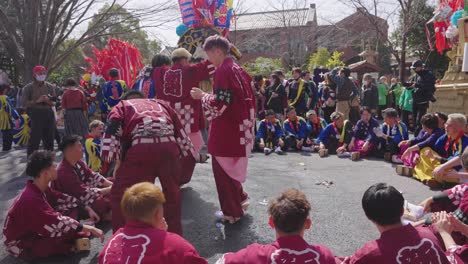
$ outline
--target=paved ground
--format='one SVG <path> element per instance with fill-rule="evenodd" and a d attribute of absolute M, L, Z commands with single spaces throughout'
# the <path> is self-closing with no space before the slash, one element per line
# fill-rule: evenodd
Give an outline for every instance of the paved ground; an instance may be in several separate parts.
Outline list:
<path fill-rule="evenodd" d="M 210 263 L 214 263 L 221 253 L 238 250 L 254 242 L 267 243 L 274 241 L 274 232 L 267 224 L 268 219 L 265 202 L 286 188 L 291 187 L 298 188 L 306 193 L 312 204 L 312 229 L 306 233 L 306 239 L 312 243 L 320 243 L 330 247 L 335 254 L 341 256 L 351 254 L 365 242 L 378 237 L 376 229 L 366 218 L 361 209 L 361 197 L 366 188 L 377 182 L 386 182 L 393 185 L 402 192 L 408 201 L 419 202 L 434 192 L 415 180 L 396 175 L 391 164 L 374 160 L 366 160 L 355 162 L 340 159 L 334 156 L 322 159 L 316 154 L 307 155 L 298 153 L 290 153 L 286 156 L 256 154 L 250 159 L 248 179 L 244 186 L 253 201 L 246 217 L 240 222 L 226 228 L 226 240 L 222 240 L 221 236 L 215 225 L 213 214 L 218 208 L 218 201 L 210 164 L 197 165 L 192 182 L 182 189 L 183 205 L 183 219 L 184 237 L 191 242 L 202 256 L 207 258 Z M 0 153 L 0 222 L 3 223 L 6 212 L 14 197 L 22 189 L 27 178 L 21 175 L 24 170 L 25 154 L 24 150 L 16 150 L 6 155 Z M 97 257 L 103 244 L 93 238 L 91 252 L 67 258 L 57 258 L 35 263 L 97 263 Z M 2 244 L 0 248 L 0 264 L 24 263 L 7 255 Z M 324 180 L 333 181 L 333 185 L 328 188 L 322 185 L 315 184 Z M 107 239 L 110 235 L 109 226 L 104 226 Z"/>

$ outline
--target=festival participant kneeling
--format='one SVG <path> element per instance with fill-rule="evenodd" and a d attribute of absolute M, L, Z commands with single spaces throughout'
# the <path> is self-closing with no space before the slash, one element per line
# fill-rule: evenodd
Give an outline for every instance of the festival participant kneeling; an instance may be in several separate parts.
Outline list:
<path fill-rule="evenodd" d="M 422 227 L 413 227 L 411 224 L 407 225 L 403 225 L 401 218 L 404 212 L 404 199 L 401 193 L 393 187 L 383 183 L 377 183 L 369 188 L 364 194 L 362 201 L 362 205 L 365 213 L 368 218 L 377 228 L 381 235 L 379 239 L 367 243 L 353 255 L 344 259 L 343 264 L 359 263 L 360 264 L 373 264 L 377 263 L 384 264 L 391 264 L 398 263 L 402 264 L 423 263 L 434 263 L 441 264 L 450 263 L 441 247 L 437 238 L 429 229 Z"/>
<path fill-rule="evenodd" d="M 384 123 L 382 126 L 381 131 L 376 132 L 377 136 L 381 138 L 380 147 L 380 151 L 384 153 L 385 159 L 394 163 L 402 164 L 403 163 L 400 158 L 400 150 L 399 143 L 405 140 L 409 139 L 408 133 L 406 125 L 402 122 L 398 120 L 398 112 L 392 108 L 388 108 L 384 110 L 383 109 L 382 113 L 384 117 Z"/>
<path fill-rule="evenodd" d="M 266 156 L 274 152 L 280 155 L 284 154 L 282 149 L 285 145 L 283 140 L 284 132 L 282 127 L 280 121 L 275 118 L 275 112 L 272 110 L 266 110 L 266 118 L 260 122 L 258 130 L 256 136 L 256 144 L 258 149 L 264 152 Z"/>
<path fill-rule="evenodd" d="M 372 115 L 371 109 L 365 106 L 360 108 L 361 119 L 357 122 L 353 132 L 353 136 L 351 141 L 348 147 L 351 152 L 359 152 L 360 157 L 368 156 L 370 152 L 374 150 L 377 143 L 378 139 L 374 132 L 374 128 L 379 127 L 379 123 Z"/>
<path fill-rule="evenodd" d="M 4 242 L 7 251 L 14 256 L 29 260 L 57 255 L 63 255 L 71 253 L 78 250 L 75 246 L 76 240 L 80 238 L 79 232 L 90 232 L 95 236 L 100 238 L 103 243 L 104 236 L 102 231 L 92 226 L 84 225 L 69 217 L 62 214 L 76 209 L 79 202 L 74 198 L 56 191 L 49 187 L 50 182 L 58 177 L 54 162 L 55 156 L 54 152 L 44 151 L 35 151 L 29 158 L 26 168 L 26 174 L 34 178 L 32 181 L 28 181 L 25 188 L 17 197 L 10 208 L 5 221 L 3 230 Z M 56 210 L 57 207 L 60 211 Z"/>
<path fill-rule="evenodd" d="M 331 117 L 332 123 L 327 126 L 322 132 L 316 141 L 318 143 L 320 143 L 320 149 L 328 149 L 330 154 L 341 154 L 345 153 L 353 135 L 352 125 L 350 121 L 344 119 L 343 113 L 338 112 L 332 112 Z"/>
<path fill-rule="evenodd" d="M 167 232 L 167 224 L 164 218 L 164 212 L 163 205 L 165 202 L 165 197 L 161 190 L 153 184 L 148 182 L 142 182 L 134 185 L 125 191 L 121 203 L 121 210 L 126 219 L 126 223 L 124 227 L 120 228 L 109 240 L 99 255 L 99 264 L 124 263 L 158 263 L 162 264 L 185 263 L 196 264 L 200 263 L 205 264 L 206 260 L 199 256 L 197 252 L 190 243 L 178 235 L 173 233 Z"/>
<path fill-rule="evenodd" d="M 293 106 L 289 106 L 286 111 L 287 115 L 287 119 L 284 122 L 284 128 L 286 136 L 285 139 L 285 150 L 291 149 L 307 151 L 311 150 L 309 146 L 306 141 L 307 129 L 307 125 L 305 120 L 301 117 L 297 116 L 296 110 Z"/>
<path fill-rule="evenodd" d="M 421 150 L 422 155 L 419 162 L 416 166 L 414 176 L 415 178 L 432 187 L 439 187 L 444 182 L 460 183 L 458 179 L 448 178 L 444 176 L 452 169 L 459 169 L 459 163 L 455 165 L 450 161 L 459 156 L 468 145 L 468 137 L 463 133 L 467 122 L 466 117 L 462 114 L 454 113 L 456 114 L 450 114 L 445 125 L 446 133 L 437 140 L 433 148 L 425 148 Z"/>
<path fill-rule="evenodd" d="M 111 221 L 111 206 L 109 196 L 112 187 L 112 183 L 101 175 L 93 171 L 81 160 L 83 156 L 83 147 L 81 143 L 81 137 L 76 135 L 71 135 L 63 138 L 60 149 L 63 153 L 63 159 L 58 166 L 57 171 L 58 176 L 52 183 L 52 187 L 56 190 L 71 196 L 79 200 L 85 207 L 92 221 L 96 223 L 102 220 L 107 221 Z"/>
<path fill-rule="evenodd" d="M 269 215 L 269 225 L 275 229 L 277 241 L 272 244 L 267 245 L 253 244 L 237 252 L 224 254 L 215 264 L 231 264 L 285 263 L 336 264 L 333 253 L 327 247 L 320 245 L 312 245 L 303 239 L 305 231 L 311 227 L 311 220 L 309 217 L 311 206 L 305 195 L 297 189 L 288 189 L 279 196 L 271 201 L 268 211 Z"/>

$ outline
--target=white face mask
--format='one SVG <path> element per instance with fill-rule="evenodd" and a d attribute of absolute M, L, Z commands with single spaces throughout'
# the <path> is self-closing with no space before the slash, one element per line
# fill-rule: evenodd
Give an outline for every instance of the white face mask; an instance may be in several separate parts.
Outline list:
<path fill-rule="evenodd" d="M 37 81 L 42 82 L 46 80 L 47 75 L 37 75 L 36 78 Z"/>

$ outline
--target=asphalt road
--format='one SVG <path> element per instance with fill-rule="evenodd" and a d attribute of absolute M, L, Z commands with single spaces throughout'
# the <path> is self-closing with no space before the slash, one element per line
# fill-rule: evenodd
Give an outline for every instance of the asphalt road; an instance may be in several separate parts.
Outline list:
<path fill-rule="evenodd" d="M 397 176 L 391 164 L 378 160 L 365 160 L 354 162 L 348 159 L 340 159 L 335 156 L 321 158 L 316 154 L 289 153 L 285 157 L 274 154 L 267 156 L 256 152 L 249 161 L 249 174 L 244 187 L 251 197 L 251 206 L 246 216 L 240 222 L 225 227 L 226 240 L 223 239 L 215 224 L 214 213 L 219 208 L 218 199 L 210 163 L 197 165 L 192 181 L 182 189 L 183 206 L 182 219 L 185 238 L 192 243 L 200 255 L 208 259 L 209 263 L 214 263 L 222 253 L 238 250 L 252 243 L 272 243 L 275 239 L 274 231 L 267 224 L 268 219 L 266 202 L 286 188 L 293 187 L 305 192 L 312 204 L 312 228 L 306 234 L 306 240 L 312 243 L 319 243 L 327 246 L 338 256 L 350 255 L 368 240 L 376 239 L 378 235 L 376 228 L 367 220 L 361 208 L 361 199 L 364 192 L 370 185 L 379 182 L 389 183 L 401 191 L 407 200 L 416 203 L 436 192 L 413 179 Z M 7 210 L 13 199 L 22 189 L 27 179 L 23 174 L 26 159 L 24 150 L 16 150 L 7 154 L 0 154 L 0 222 L 3 223 Z M 92 251 L 69 257 L 60 257 L 33 263 L 97 263 L 97 258 L 103 246 L 97 239 L 92 239 Z M 0 264 L 26 263 L 6 255 L 3 243 L 0 247 Z M 112 233 L 107 224 L 101 227 L 105 230 L 107 240 Z M 330 187 L 316 184 L 324 181 L 334 181 Z"/>

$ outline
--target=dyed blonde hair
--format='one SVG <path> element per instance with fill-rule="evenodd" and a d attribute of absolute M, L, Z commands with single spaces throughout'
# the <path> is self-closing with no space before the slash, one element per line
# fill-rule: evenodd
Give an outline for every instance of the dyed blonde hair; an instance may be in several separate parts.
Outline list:
<path fill-rule="evenodd" d="M 121 201 L 121 206 L 122 212 L 126 219 L 143 220 L 147 219 L 153 216 L 160 205 L 163 205 L 165 202 L 165 198 L 163 193 L 160 188 L 151 183 L 147 182 L 143 182 L 134 185 L 126 190 Z"/>

